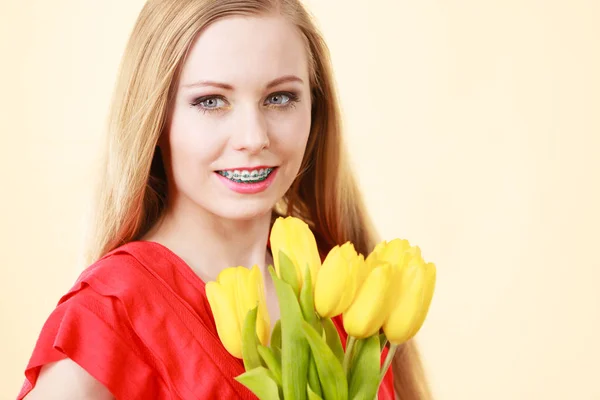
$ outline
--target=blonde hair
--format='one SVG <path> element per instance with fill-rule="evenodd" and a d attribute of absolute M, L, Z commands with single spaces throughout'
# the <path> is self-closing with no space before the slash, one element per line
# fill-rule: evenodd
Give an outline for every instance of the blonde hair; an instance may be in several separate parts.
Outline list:
<path fill-rule="evenodd" d="M 343 149 L 340 114 L 328 49 L 308 12 L 298 0 L 149 0 L 141 11 L 126 48 L 121 64 L 109 118 L 105 157 L 96 196 L 97 202 L 86 261 L 92 262 L 121 245 L 140 238 L 159 221 L 166 206 L 166 176 L 157 143 L 166 126 L 175 86 L 188 51 L 199 32 L 217 19 L 235 15 L 281 15 L 289 19 L 302 32 L 310 62 L 310 80 L 313 109 L 311 130 L 300 174 L 280 204 L 275 209 L 273 215 L 294 215 L 306 221 L 313 229 L 321 252 L 326 253 L 335 245 L 350 241 L 365 255 L 373 249 L 377 239 Z M 410 342 L 405 344 L 394 361 L 395 388 L 400 400 L 413 400 L 430 398 L 416 346 Z"/>

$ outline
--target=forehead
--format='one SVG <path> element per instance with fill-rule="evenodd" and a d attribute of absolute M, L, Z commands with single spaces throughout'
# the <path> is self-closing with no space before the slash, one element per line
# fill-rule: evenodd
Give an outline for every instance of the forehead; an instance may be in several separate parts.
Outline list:
<path fill-rule="evenodd" d="M 189 84 L 199 80 L 214 80 L 231 84 L 235 87 L 253 85 L 264 86 L 265 82 L 284 75 L 296 75 L 308 83 L 308 59 L 302 34 L 295 26 L 282 17 L 249 17 L 235 16 L 221 19 L 211 24 L 201 32 L 193 43 L 183 68 L 180 80 L 182 85 Z"/>

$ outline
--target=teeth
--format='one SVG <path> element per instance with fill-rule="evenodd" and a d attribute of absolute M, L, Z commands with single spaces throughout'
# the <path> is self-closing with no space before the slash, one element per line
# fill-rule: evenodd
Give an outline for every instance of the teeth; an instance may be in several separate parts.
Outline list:
<path fill-rule="evenodd" d="M 267 178 L 269 174 L 273 171 L 273 168 L 265 168 L 267 169 L 251 170 L 240 170 L 218 171 L 219 174 L 231 180 L 243 182 L 252 182 L 261 181 Z"/>

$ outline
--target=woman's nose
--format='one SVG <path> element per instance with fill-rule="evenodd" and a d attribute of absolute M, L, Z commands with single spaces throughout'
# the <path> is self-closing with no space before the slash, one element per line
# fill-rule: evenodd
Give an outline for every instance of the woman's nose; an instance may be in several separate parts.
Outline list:
<path fill-rule="evenodd" d="M 254 107 L 249 107 L 239 111 L 240 113 L 238 122 L 234 128 L 235 131 L 232 134 L 232 143 L 235 150 L 244 151 L 251 153 L 258 153 L 269 146 L 269 139 L 268 128 L 266 118 L 260 107 Z"/>

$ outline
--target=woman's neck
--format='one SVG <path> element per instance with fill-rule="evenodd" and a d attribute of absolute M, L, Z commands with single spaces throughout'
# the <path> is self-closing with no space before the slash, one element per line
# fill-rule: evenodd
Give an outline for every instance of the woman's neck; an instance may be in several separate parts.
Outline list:
<path fill-rule="evenodd" d="M 268 274 L 266 266 L 273 263 L 267 245 L 270 228 L 271 215 L 267 214 L 248 220 L 227 220 L 214 215 L 205 215 L 197 213 L 167 211 L 164 216 L 142 239 L 157 242 L 167 247 L 185 261 L 196 274 L 205 282 L 215 280 L 220 272 L 227 267 L 238 266 L 252 267 L 257 264 L 266 278 Z"/>

